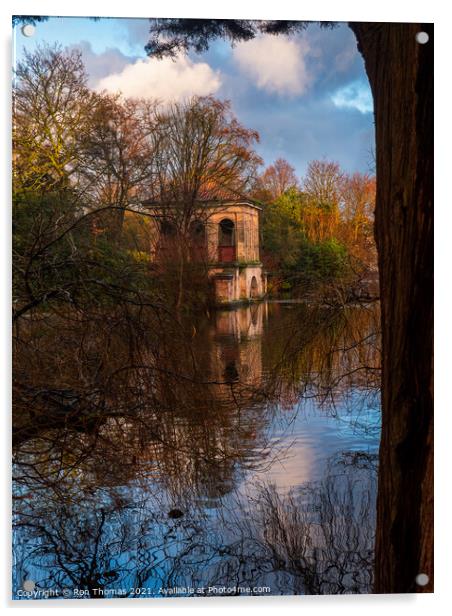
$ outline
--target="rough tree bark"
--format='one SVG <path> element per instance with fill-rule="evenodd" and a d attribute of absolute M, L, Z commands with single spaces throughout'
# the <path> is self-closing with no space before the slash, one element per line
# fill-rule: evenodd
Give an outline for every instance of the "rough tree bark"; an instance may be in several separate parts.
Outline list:
<path fill-rule="evenodd" d="M 375 233 L 379 256 L 382 315 L 382 436 L 380 450 L 375 573 L 375 593 L 433 592 L 433 24 L 350 24 L 357 38 L 373 93 L 376 125 L 377 185 Z M 427 31 L 431 40 L 425 45 L 418 44 L 415 37 L 418 31 Z M 423 588 L 415 583 L 418 573 L 428 574 L 430 582 Z"/>

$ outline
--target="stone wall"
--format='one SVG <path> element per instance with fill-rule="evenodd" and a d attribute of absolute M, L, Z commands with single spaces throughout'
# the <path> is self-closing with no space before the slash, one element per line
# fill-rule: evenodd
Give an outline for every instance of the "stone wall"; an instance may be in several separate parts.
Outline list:
<path fill-rule="evenodd" d="M 241 265 L 232 265 L 228 267 L 213 267 L 209 269 L 209 275 L 213 282 L 216 301 L 220 304 L 242 301 L 257 300 L 263 297 L 266 292 L 266 276 L 262 269 L 262 265 L 239 266 Z"/>

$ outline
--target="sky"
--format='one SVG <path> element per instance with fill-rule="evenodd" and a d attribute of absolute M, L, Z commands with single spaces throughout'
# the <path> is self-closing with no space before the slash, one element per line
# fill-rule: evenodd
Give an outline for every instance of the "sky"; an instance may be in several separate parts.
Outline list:
<path fill-rule="evenodd" d="M 324 29 L 313 23 L 303 32 L 289 37 L 265 35 L 233 46 L 224 41 L 214 41 L 207 53 L 178 56 L 176 60 L 148 58 L 144 50 L 149 34 L 148 19 L 102 18 L 96 22 L 86 18 L 52 17 L 46 22 L 38 23 L 32 37 L 25 37 L 20 27 L 15 29 L 14 44 L 16 62 L 23 58 L 24 48 L 32 52 L 38 43 L 60 43 L 62 47 L 81 49 L 91 88 L 98 90 L 120 91 L 126 96 L 148 97 L 163 100 L 182 100 L 192 95 L 213 95 L 218 98 L 230 100 L 233 112 L 243 125 L 260 133 L 260 141 L 256 148 L 267 167 L 278 158 L 285 158 L 295 169 L 299 176 L 303 176 L 310 160 L 321 159 L 337 161 L 346 172 L 374 172 L 374 120 L 371 94 L 362 58 L 357 49 L 355 37 L 344 23 L 333 29 Z"/>

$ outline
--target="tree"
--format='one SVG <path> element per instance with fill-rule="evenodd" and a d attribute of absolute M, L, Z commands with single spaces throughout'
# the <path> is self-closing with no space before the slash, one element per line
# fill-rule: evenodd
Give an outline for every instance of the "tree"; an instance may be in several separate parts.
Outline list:
<path fill-rule="evenodd" d="M 145 149 L 148 105 L 93 93 L 86 87 L 86 74 L 79 52 L 64 51 L 58 46 L 45 46 L 25 55 L 24 60 L 18 64 L 14 86 L 13 133 L 13 267 L 14 321 L 25 315 L 30 316 L 33 310 L 67 305 L 86 308 L 104 302 L 110 305 L 120 295 L 125 302 L 139 288 L 144 291 L 143 276 L 144 264 L 135 261 L 128 250 L 118 242 L 124 211 L 148 178 L 152 159 L 149 149 Z M 97 230 L 111 230 L 109 237 L 97 238 Z"/>
<path fill-rule="evenodd" d="M 156 181 L 154 185 L 154 196 L 159 203 L 174 206 L 178 216 L 177 225 L 181 231 L 186 231 L 194 215 L 199 213 L 199 202 L 208 199 L 215 201 L 227 197 L 239 197 L 247 191 L 256 174 L 256 168 L 262 162 L 253 149 L 253 145 L 259 138 L 258 132 L 243 127 L 232 114 L 229 102 L 223 102 L 211 97 L 195 97 L 185 103 L 173 103 L 156 114 L 152 135 L 156 161 Z"/>
<path fill-rule="evenodd" d="M 338 164 L 334 162 L 320 161 L 316 160 L 309 163 L 306 176 L 303 182 L 303 190 L 306 196 L 306 205 L 303 214 L 308 237 L 315 241 L 321 241 L 332 238 L 338 226 L 339 220 L 339 210 L 341 198 L 341 182 L 343 177 Z"/>
<path fill-rule="evenodd" d="M 382 392 L 382 439 L 381 443 L 376 551 L 376 592 L 395 592 L 432 591 L 433 587 L 433 228 L 433 24 L 349 23 L 363 56 L 373 95 L 376 131 L 376 168 L 378 181 L 375 214 L 375 234 L 378 252 L 382 311 L 382 341 L 383 363 Z M 259 33 L 285 34 L 306 28 L 309 22 L 232 20 L 170 19 L 151 22 L 151 38 L 145 50 L 159 58 L 193 48 L 199 52 L 207 49 L 211 40 L 220 37 L 233 41 L 250 40 Z M 417 586 L 415 580 L 418 573 L 427 573 L 430 582 L 424 587 Z M 418 45 L 416 35 L 420 30 L 428 33 L 430 41 L 427 45 Z"/>
<path fill-rule="evenodd" d="M 108 218 L 103 216 L 111 240 L 119 241 L 121 235 L 126 209 L 134 203 L 138 203 L 148 195 L 154 172 L 154 164 L 151 134 L 154 128 L 152 120 L 157 103 L 151 101 L 123 100 L 118 96 L 103 94 L 95 95 L 92 113 L 80 132 L 79 145 L 79 180 L 86 200 L 92 208 L 98 207 L 111 208 Z"/>
<path fill-rule="evenodd" d="M 350 254 L 347 247 L 336 234 L 332 233 L 327 237 L 323 234 L 319 235 L 319 221 L 322 221 L 322 211 L 312 206 L 311 196 L 293 187 L 271 203 L 264 206 L 262 227 L 264 264 L 272 271 L 271 286 L 273 291 L 290 290 L 292 294 L 307 294 L 311 296 L 316 291 L 324 298 L 335 293 L 338 286 L 346 291 L 355 281 L 349 263 Z"/>
<path fill-rule="evenodd" d="M 373 220 L 374 209 L 375 205 L 375 193 L 376 187 L 375 178 L 365 174 L 357 172 L 351 175 L 344 175 L 341 188 L 344 212 L 343 213 L 344 219 L 350 227 L 351 235 L 351 240 L 357 241 L 360 231 L 367 230 L 369 222 Z"/>
<path fill-rule="evenodd" d="M 299 262 L 301 244 L 305 236 L 300 221 L 300 212 L 302 195 L 296 190 L 292 189 L 265 206 L 262 226 L 264 259 L 265 265 L 272 269 L 294 269 Z"/>
<path fill-rule="evenodd" d="M 382 433 L 377 511 L 376 572 L 376 591 L 383 592 L 433 591 L 433 24 L 352 24 L 366 67 L 374 99 L 376 133 L 377 183 L 375 218 L 375 233 L 379 259 L 382 318 L 382 360 L 383 368 L 382 391 Z M 414 580 L 418 573 L 426 573 L 431 580 L 426 587 L 419 589 Z M 418 45 L 415 36 L 422 29 L 431 37 L 428 45 Z M 386 51 L 382 62 L 381 49 Z"/>
<path fill-rule="evenodd" d="M 273 201 L 282 195 L 287 191 L 294 188 L 299 189 L 299 182 L 294 169 L 286 160 L 279 158 L 271 165 L 259 176 L 253 189 L 253 196 L 258 200 L 266 202 Z"/>
<path fill-rule="evenodd" d="M 342 215 L 340 236 L 349 249 L 352 255 L 362 263 L 372 268 L 376 265 L 375 244 L 373 234 L 376 185 L 375 177 L 357 172 L 351 175 L 344 174 L 341 187 Z"/>
<path fill-rule="evenodd" d="M 81 57 L 81 53 L 77 51 L 65 52 L 58 46 L 46 46 L 37 46 L 35 53 L 25 51 L 24 59 L 17 64 L 13 94 L 13 117 L 14 177 L 15 185 L 30 190 L 57 190 L 68 186 L 78 170 L 79 156 L 79 134 L 93 110 L 94 97 L 86 85 L 87 78 Z"/>

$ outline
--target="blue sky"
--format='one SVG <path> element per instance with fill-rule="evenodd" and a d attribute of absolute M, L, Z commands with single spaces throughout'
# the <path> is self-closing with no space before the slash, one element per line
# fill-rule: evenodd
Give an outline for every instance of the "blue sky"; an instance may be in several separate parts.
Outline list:
<path fill-rule="evenodd" d="M 200 55 L 190 53 L 188 57 L 179 57 L 176 61 L 148 59 L 144 51 L 150 25 L 146 19 L 104 19 L 66 18 L 52 18 L 37 26 L 34 36 L 27 38 L 18 27 L 15 33 L 15 54 L 19 61 L 23 56 L 23 49 L 33 50 L 37 44 L 59 42 L 62 46 L 81 49 L 89 77 L 89 83 L 94 89 L 120 90 L 126 95 L 180 100 L 192 94 L 213 94 L 218 98 L 231 100 L 234 113 L 243 124 L 258 131 L 261 139 L 257 147 L 267 166 L 279 157 L 286 158 L 295 168 L 299 175 L 303 175 L 310 160 L 325 159 L 337 161 L 345 171 L 373 172 L 374 130 L 371 94 L 362 59 L 357 50 L 354 35 L 344 23 L 331 30 L 312 25 L 304 32 L 290 37 L 265 36 L 233 47 L 223 41 L 214 42 L 208 52 Z"/>

